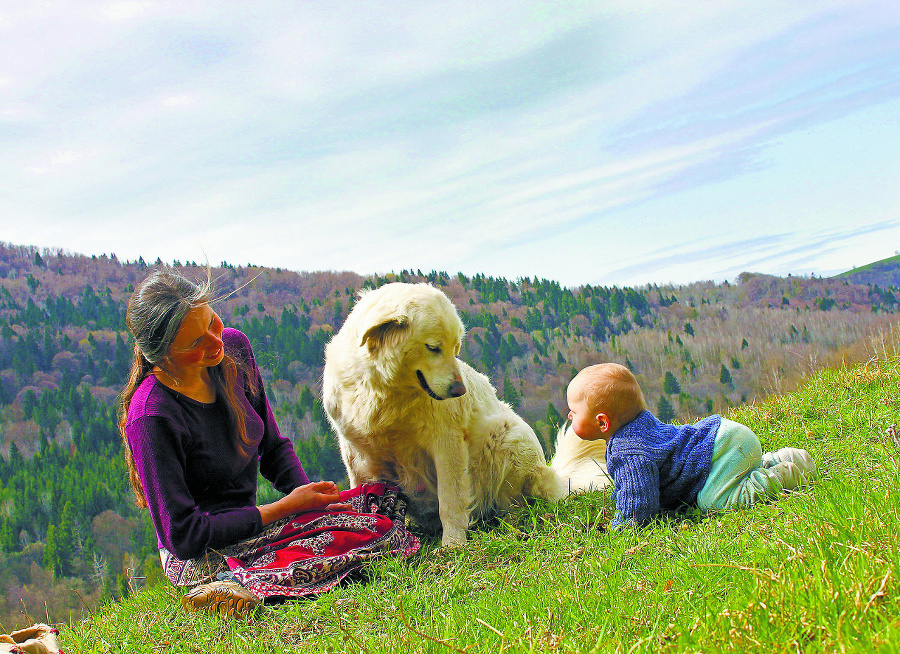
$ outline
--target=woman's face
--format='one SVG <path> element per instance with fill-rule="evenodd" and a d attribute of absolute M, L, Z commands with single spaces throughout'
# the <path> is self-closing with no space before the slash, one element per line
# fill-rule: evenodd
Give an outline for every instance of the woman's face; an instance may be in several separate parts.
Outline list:
<path fill-rule="evenodd" d="M 217 365 L 222 361 L 224 354 L 222 337 L 223 329 L 223 322 L 208 304 L 192 307 L 181 323 L 169 351 L 169 361 L 176 370 L 188 372 Z"/>

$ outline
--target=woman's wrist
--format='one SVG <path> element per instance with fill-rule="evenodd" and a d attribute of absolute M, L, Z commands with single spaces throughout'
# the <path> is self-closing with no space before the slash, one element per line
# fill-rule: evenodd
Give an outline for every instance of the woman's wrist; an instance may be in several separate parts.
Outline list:
<path fill-rule="evenodd" d="M 318 481 L 295 488 L 287 495 L 272 503 L 258 506 L 263 526 L 298 512 L 324 509 L 340 501 L 340 492 L 335 484 L 329 481 Z"/>
<path fill-rule="evenodd" d="M 288 513 L 283 511 L 278 505 L 283 500 L 278 500 L 278 501 L 268 504 L 256 506 L 260 514 L 262 525 L 266 526 L 288 515 Z"/>

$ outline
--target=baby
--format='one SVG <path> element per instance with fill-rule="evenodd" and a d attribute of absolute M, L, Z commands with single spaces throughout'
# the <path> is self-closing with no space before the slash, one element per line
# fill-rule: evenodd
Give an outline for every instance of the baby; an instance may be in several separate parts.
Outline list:
<path fill-rule="evenodd" d="M 691 425 L 671 425 L 662 423 L 649 412 L 635 376 L 624 365 L 605 363 L 587 367 L 576 375 L 567 388 L 568 415 L 575 433 L 584 440 L 604 440 L 607 444 L 606 458 L 608 471 L 614 483 L 613 497 L 618 511 L 610 526 L 614 529 L 626 525 L 644 525 L 661 512 L 684 505 L 695 505 L 705 510 L 744 507 L 802 485 L 816 472 L 816 466 L 806 450 L 785 448 L 763 454 L 757 436 L 746 426 L 714 414 Z"/>

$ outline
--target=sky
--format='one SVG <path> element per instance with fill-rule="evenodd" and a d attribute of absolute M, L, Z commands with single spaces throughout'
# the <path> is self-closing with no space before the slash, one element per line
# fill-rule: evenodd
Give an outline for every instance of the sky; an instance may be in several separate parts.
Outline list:
<path fill-rule="evenodd" d="M 563 284 L 638 285 L 733 279 L 741 272 L 827 276 L 891 256 L 900 248 L 900 3 L 893 1 L 545 1 L 232 1 L 0 2 L 0 241 L 85 254 L 114 254 L 121 260 L 174 260 L 382 274 L 403 269 L 557 280 Z"/>

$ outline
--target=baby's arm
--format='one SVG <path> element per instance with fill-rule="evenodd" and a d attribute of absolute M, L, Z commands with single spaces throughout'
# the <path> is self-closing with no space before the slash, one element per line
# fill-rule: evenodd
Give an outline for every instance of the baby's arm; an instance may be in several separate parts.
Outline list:
<path fill-rule="evenodd" d="M 617 529 L 627 525 L 634 526 L 643 526 L 652 520 L 660 511 L 659 471 L 655 462 L 639 454 L 620 454 L 608 459 L 607 464 L 615 485 L 614 496 L 617 510 L 616 515 L 610 525 L 610 529 Z"/>

